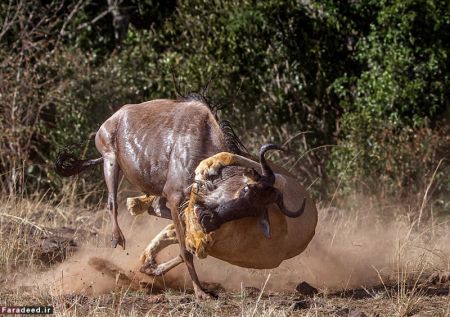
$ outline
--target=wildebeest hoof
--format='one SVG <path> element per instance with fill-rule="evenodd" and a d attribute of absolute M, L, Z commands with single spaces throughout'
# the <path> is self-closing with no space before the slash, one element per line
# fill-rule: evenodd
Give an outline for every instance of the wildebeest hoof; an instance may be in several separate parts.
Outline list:
<path fill-rule="evenodd" d="M 111 242 L 112 240 L 112 247 L 115 248 L 119 245 L 125 250 L 125 239 L 123 234 L 119 228 L 117 231 L 113 232 Z"/>
<path fill-rule="evenodd" d="M 247 286 L 243 288 L 242 292 L 245 297 L 259 297 L 257 296 L 261 295 L 261 290 L 259 288 L 250 286 Z"/>

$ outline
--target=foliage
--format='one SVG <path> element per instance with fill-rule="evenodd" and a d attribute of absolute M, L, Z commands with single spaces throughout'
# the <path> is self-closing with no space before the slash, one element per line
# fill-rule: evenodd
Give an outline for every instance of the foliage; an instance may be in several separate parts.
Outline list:
<path fill-rule="evenodd" d="M 400 197 L 423 189 L 426 176 L 436 168 L 439 159 L 444 157 L 443 153 L 436 153 L 448 146 L 448 123 L 443 116 L 449 108 L 449 49 L 447 44 L 450 39 L 450 14 L 448 3 L 437 1 L 418 1 L 406 1 L 382 2 L 368 35 L 359 40 L 356 58 L 367 67 L 357 76 L 346 76 L 335 82 L 336 89 L 343 98 L 341 104 L 344 110 L 341 120 L 340 142 L 344 147 L 335 148 L 330 165 L 334 171 L 340 173 L 348 190 L 359 183 L 368 190 L 379 189 Z"/>
<path fill-rule="evenodd" d="M 93 146 L 84 143 L 105 119 L 123 104 L 174 96 L 173 76 L 183 90 L 197 90 L 210 83 L 209 94 L 230 105 L 223 110 L 223 116 L 231 120 L 250 149 L 254 151 L 264 142 L 284 143 L 290 154 L 276 157 L 319 197 L 324 199 L 355 190 L 361 190 L 398 198 L 411 194 L 423 194 L 426 184 L 440 160 L 449 154 L 449 72 L 450 11 L 447 2 L 438 0 L 384 1 L 313 1 L 303 2 L 287 0 L 253 1 L 134 1 L 16 1 L 0 4 L 0 75 L 1 175 L 2 191 L 16 192 L 24 189 L 16 186 L 20 179 L 27 182 L 30 191 L 37 189 L 58 193 L 62 181 L 52 172 L 51 161 L 62 146 L 77 144 L 81 155 L 96 156 Z M 443 161 L 435 180 L 433 195 L 447 205 L 450 180 L 447 161 Z M 91 183 L 98 179 L 98 174 L 92 174 Z"/>

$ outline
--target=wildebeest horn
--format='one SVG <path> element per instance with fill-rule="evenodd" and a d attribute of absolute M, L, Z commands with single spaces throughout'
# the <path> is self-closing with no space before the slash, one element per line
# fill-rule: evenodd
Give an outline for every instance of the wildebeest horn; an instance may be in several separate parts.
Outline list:
<path fill-rule="evenodd" d="M 278 197 L 276 203 L 282 213 L 289 217 L 294 218 L 301 216 L 305 210 L 306 198 L 303 199 L 303 202 L 299 209 L 295 211 L 292 211 L 288 210 L 284 204 L 283 195 L 281 192 L 279 192 Z"/>
<path fill-rule="evenodd" d="M 266 144 L 261 147 L 260 152 L 260 162 L 262 170 L 262 174 L 265 179 L 265 181 L 269 183 L 271 185 L 273 185 L 275 181 L 275 177 L 274 173 L 268 164 L 265 158 L 265 153 L 270 150 L 279 150 L 283 151 L 283 150 L 280 145 L 272 144 Z"/>

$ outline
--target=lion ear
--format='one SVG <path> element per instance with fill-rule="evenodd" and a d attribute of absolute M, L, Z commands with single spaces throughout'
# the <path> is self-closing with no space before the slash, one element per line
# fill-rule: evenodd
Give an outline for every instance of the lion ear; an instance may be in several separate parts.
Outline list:
<path fill-rule="evenodd" d="M 256 182 L 257 182 L 261 179 L 261 175 L 253 168 L 249 168 L 244 171 L 244 176 Z"/>

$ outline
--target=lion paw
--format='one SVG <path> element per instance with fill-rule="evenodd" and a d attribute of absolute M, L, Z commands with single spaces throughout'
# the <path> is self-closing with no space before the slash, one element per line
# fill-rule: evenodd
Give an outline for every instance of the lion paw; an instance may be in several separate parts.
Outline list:
<path fill-rule="evenodd" d="M 222 152 L 204 160 L 200 162 L 195 171 L 195 180 L 203 180 L 209 177 L 209 176 L 213 176 L 218 175 L 220 171 L 223 167 L 228 165 L 232 165 L 234 161 L 234 155 L 226 152 Z"/>
<path fill-rule="evenodd" d="M 143 195 L 143 196 L 128 198 L 126 203 L 127 209 L 132 215 L 138 215 L 143 213 L 149 211 L 149 208 L 151 208 L 153 212 L 152 203 L 159 197 L 157 196 L 147 195 Z"/>
<path fill-rule="evenodd" d="M 140 198 L 139 197 L 137 198 L 127 198 L 126 204 L 128 212 L 129 211 L 133 216 L 138 215 L 143 213 L 146 211 L 145 208 L 143 208 Z"/>
<path fill-rule="evenodd" d="M 155 264 L 149 263 L 151 264 L 145 264 L 138 270 L 142 273 L 152 276 L 161 276 L 164 272 L 160 269 L 156 263 Z"/>
<path fill-rule="evenodd" d="M 220 168 L 224 165 L 219 161 L 217 161 L 213 158 L 209 158 L 209 159 L 202 161 L 196 169 L 195 172 L 195 179 L 198 180 L 203 180 L 207 178 L 210 176 L 218 175 Z"/>

